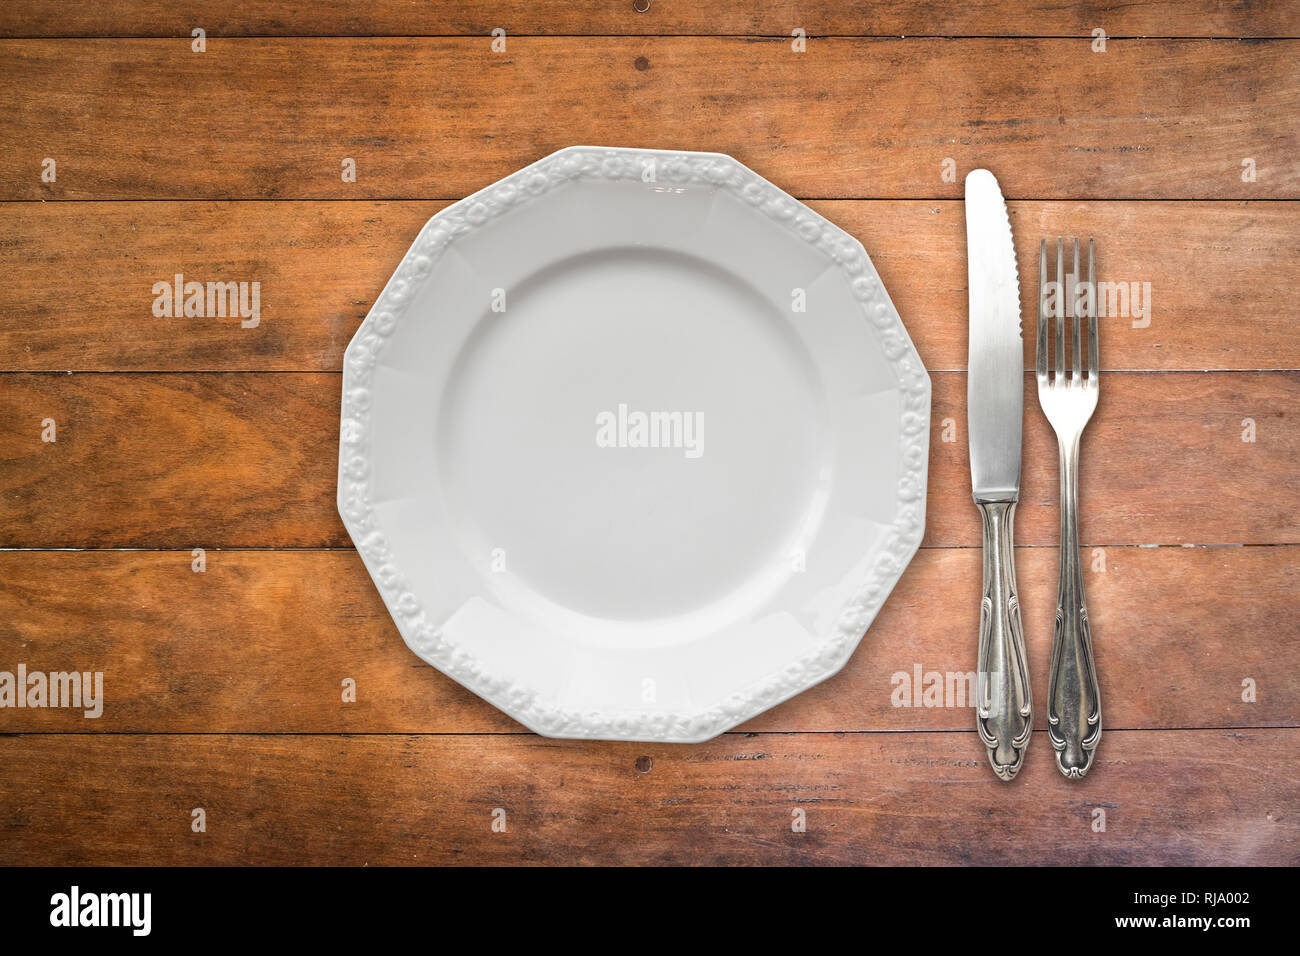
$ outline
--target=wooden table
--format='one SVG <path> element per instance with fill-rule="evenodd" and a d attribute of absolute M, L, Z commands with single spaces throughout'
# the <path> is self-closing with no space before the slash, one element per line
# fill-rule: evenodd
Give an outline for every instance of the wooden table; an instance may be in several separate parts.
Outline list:
<path fill-rule="evenodd" d="M 1291 297 L 1300 277 L 1300 5 L 1195 0 L 1124 5 L 999 0 L 979 5 L 757 0 L 724 8 L 675 0 L 535 0 L 531 4 L 192 0 L 74 4 L 7 0 L 0 24 L 0 670 L 103 672 L 105 702 L 97 720 L 67 708 L 0 708 L 0 863 L 1300 863 L 1300 433 L 1300 341 Z M 342 350 L 421 224 L 436 210 L 557 148 L 577 142 L 727 151 L 863 240 L 933 376 L 933 422 L 926 543 L 842 674 L 726 735 L 696 747 L 539 739 L 418 660 L 403 646 L 334 509 Z M 991 167 L 1006 188 L 1029 302 L 1041 236 L 1096 235 L 1102 279 L 1149 288 L 1149 311 L 1104 322 L 1102 403 L 1085 440 L 1081 530 L 1107 725 L 1097 765 L 1082 784 L 1058 776 L 1041 721 L 1020 779 L 1003 785 L 987 767 L 969 702 L 924 696 L 925 683 L 974 668 L 980 527 L 970 496 L 965 430 L 965 252 L 960 181 L 975 166 Z M 1027 378 L 1024 473 L 1017 556 L 1036 699 L 1044 701 L 1056 572 L 1057 473 L 1054 443 Z M 179 273 L 195 281 L 260 282 L 260 319 L 154 316 L 152 286 Z"/>

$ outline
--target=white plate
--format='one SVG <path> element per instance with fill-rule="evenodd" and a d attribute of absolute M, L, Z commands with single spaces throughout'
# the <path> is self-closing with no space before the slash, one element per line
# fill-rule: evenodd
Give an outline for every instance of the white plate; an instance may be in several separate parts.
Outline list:
<path fill-rule="evenodd" d="M 845 663 L 913 554 L 923 534 L 930 381 L 861 244 L 729 156 L 576 146 L 556 153 L 435 214 L 418 236 L 345 352 L 339 487 L 339 512 L 406 642 L 416 654 L 538 733 L 548 736 L 692 742 L 716 735 L 832 675 Z"/>

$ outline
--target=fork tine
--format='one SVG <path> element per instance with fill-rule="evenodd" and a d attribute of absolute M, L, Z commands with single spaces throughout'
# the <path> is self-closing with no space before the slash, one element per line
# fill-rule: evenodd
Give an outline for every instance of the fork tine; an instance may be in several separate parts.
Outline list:
<path fill-rule="evenodd" d="M 1072 346 L 1071 350 L 1072 360 L 1072 378 L 1076 383 L 1081 380 L 1081 316 L 1077 300 L 1078 286 L 1081 279 L 1078 238 L 1073 238 L 1073 268 L 1071 276 L 1070 311 L 1072 318 Z"/>
<path fill-rule="evenodd" d="M 1097 289 L 1095 275 L 1094 242 L 1090 236 L 1088 251 L 1088 280 L 1091 298 L 1089 310 L 1088 372 L 1089 384 L 1094 386 L 1098 385 L 1099 367 L 1099 343 Z"/>
<path fill-rule="evenodd" d="M 1048 372 L 1048 324 L 1050 319 L 1047 313 L 1047 276 L 1046 241 L 1044 237 L 1040 244 L 1040 258 L 1036 364 L 1036 375 L 1040 381 L 1046 380 Z"/>
<path fill-rule="evenodd" d="M 1056 272 L 1058 296 L 1055 320 L 1055 378 L 1058 384 L 1063 384 L 1064 372 L 1064 354 L 1065 350 L 1064 339 L 1064 294 L 1065 278 L 1063 254 L 1063 240 L 1058 236 Z"/>

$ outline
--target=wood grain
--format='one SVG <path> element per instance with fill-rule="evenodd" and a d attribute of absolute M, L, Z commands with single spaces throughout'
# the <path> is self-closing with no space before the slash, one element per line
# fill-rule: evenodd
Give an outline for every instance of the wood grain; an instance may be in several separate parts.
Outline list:
<path fill-rule="evenodd" d="M 1009 786 L 989 773 L 976 734 L 730 735 L 693 747 L 556 741 L 530 737 L 282 736 L 13 736 L 0 741 L 0 861 L 57 864 L 447 864 L 887 864 L 1207 864 L 1294 865 L 1300 861 L 1300 829 L 1294 761 L 1300 730 L 1235 732 L 1117 732 L 1107 735 L 1092 773 L 1082 783 L 1063 780 L 1048 757 L 1045 735 L 1037 734 L 1023 773 Z M 206 811 L 206 833 L 191 832 L 191 811 Z M 793 810 L 805 812 L 808 832 L 792 833 Z M 506 832 L 492 833 L 493 810 L 505 810 Z M 1092 831 L 1097 808 L 1105 810 L 1106 832 Z M 638 758 L 650 758 L 649 772 L 637 770 Z"/>
<path fill-rule="evenodd" d="M 294 373 L 108 374 L 10 374 L 0 378 L 0 547 L 95 548 L 342 547 L 350 544 L 335 509 L 340 375 Z M 1291 420 L 1300 404 L 1300 372 L 1231 373 L 1108 374 L 1102 385 L 1100 407 L 1084 438 L 1080 530 L 1083 544 L 1300 544 L 1300 435 Z M 926 545 L 971 547 L 980 541 L 978 514 L 970 501 L 964 373 L 934 373 Z M 1016 541 L 1024 545 L 1055 545 L 1058 534 L 1056 445 L 1026 375 L 1024 462 Z M 58 442 L 41 442 L 44 420 L 55 420 Z M 1243 420 L 1255 421 L 1256 441 L 1243 442 Z"/>
<path fill-rule="evenodd" d="M 8 552 L 0 554 L 0 669 L 13 674 L 20 662 L 31 672 L 102 672 L 104 684 L 103 714 L 87 720 L 83 708 L 0 709 L 0 733 L 45 731 L 82 733 L 131 732 L 522 733 L 523 727 L 408 652 L 356 554 L 348 551 L 208 551 L 204 573 L 193 572 L 191 552 Z M 1121 729 L 1280 727 L 1300 723 L 1300 632 L 1292 623 L 1300 613 L 1300 547 L 1110 549 L 1101 557 L 1085 552 L 1088 574 L 1087 589 L 1109 731 Z M 974 691 L 947 677 L 973 671 L 981 557 L 976 549 L 938 549 L 919 552 L 844 672 L 741 727 L 748 731 L 967 731 L 973 727 Z M 1020 548 L 1017 565 L 1035 698 L 1045 701 L 1057 565 L 1054 548 Z M 356 682 L 356 702 L 342 703 L 342 684 L 347 677 Z M 1256 701 L 1243 702 L 1243 680 L 1255 681 Z M 938 693 L 923 693 L 939 674 Z"/>
<path fill-rule="evenodd" d="M 1288 373 L 1112 373 L 1101 380 L 1098 408 L 1082 438 L 1079 531 L 1084 547 L 1113 544 L 1276 544 L 1300 542 L 1300 476 L 1293 463 L 1300 459 L 1300 436 L 1292 423 L 1300 404 L 1300 375 Z M 937 546 L 974 545 L 980 542 L 980 522 L 970 499 L 969 447 L 966 432 L 966 379 L 962 373 L 932 374 L 932 425 L 925 543 Z M 1057 441 L 1038 405 L 1036 382 L 1026 375 L 1021 497 L 1015 518 L 1017 543 L 1053 547 L 1059 540 Z M 1255 442 L 1244 441 L 1247 419 L 1254 423 Z M 953 424 L 952 442 L 944 442 L 945 418 Z"/>
<path fill-rule="evenodd" d="M 799 55 L 783 40 L 691 38 L 517 39 L 498 55 L 482 39 L 279 39 L 213 39 L 201 54 L 181 40 L 3 40 L 0 49 L 0 199 L 458 198 L 567 144 L 611 144 L 726 151 L 801 198 L 958 198 L 963 173 L 979 165 L 995 170 L 1010 198 L 1294 199 L 1300 186 L 1295 116 L 1300 104 L 1298 41 L 1116 40 L 1094 55 L 1083 40 L 826 39 Z M 57 182 L 44 184 L 39 174 L 45 157 L 57 160 Z M 357 182 L 342 182 L 342 159 L 356 160 Z M 1256 161 L 1257 181 L 1242 182 L 1243 157 Z M 945 159 L 955 162 L 955 182 L 943 181 Z"/>
<path fill-rule="evenodd" d="M 7 276 L 0 288 L 0 371 L 256 370 L 339 371 L 344 347 L 424 222 L 446 202 L 117 202 L 0 204 L 0 270 Z M 1096 235 L 1101 281 L 1138 283 L 1148 315 L 1110 318 L 1103 323 L 1102 363 L 1107 370 L 1300 369 L 1300 337 L 1293 334 L 1294 312 L 1276 289 L 1300 286 L 1300 203 L 1022 202 L 1009 206 L 1021 265 L 1026 329 L 1034 329 L 1039 240 L 1050 235 Z M 967 305 L 963 208 L 959 201 L 817 201 L 813 208 L 863 240 L 929 369 L 965 369 Z M 257 328 L 241 328 L 237 318 L 154 318 L 152 285 L 179 274 L 201 281 L 260 282 L 261 312 Z M 1026 368 L 1032 368 L 1032 334 L 1026 338 Z"/>
<path fill-rule="evenodd" d="M 1293 3 L 1277 2 L 1226 4 L 1206 0 L 1151 2 L 1117 5 L 1111 3 L 995 0 L 977 4 L 957 4 L 933 0 L 755 0 L 741 4 L 703 5 L 681 0 L 655 0 L 636 5 L 630 0 L 534 0 L 525 4 L 504 4 L 496 0 L 461 0 L 455 4 L 376 0 L 360 5 L 351 0 L 249 0 L 234 5 L 213 0 L 118 0 L 110 4 L 51 5 L 47 0 L 8 0 L 0 10 L 0 36 L 189 36 L 192 27 L 203 26 L 211 36 L 278 35 L 487 35 L 497 26 L 511 35 L 570 35 L 675 34 L 788 36 L 796 26 L 810 35 L 955 36 L 1090 36 L 1099 27 L 1110 35 L 1248 37 L 1300 35 L 1300 15 Z"/>
<path fill-rule="evenodd" d="M 345 544 L 347 539 L 336 511 L 337 441 L 341 379 L 340 375 L 62 375 L 4 376 L 0 381 L 0 524 L 7 524 L 0 547 L 131 547 L 153 540 L 188 549 L 230 543 L 259 547 Z M 48 444 L 40 439 L 47 418 L 55 422 L 57 441 Z"/>

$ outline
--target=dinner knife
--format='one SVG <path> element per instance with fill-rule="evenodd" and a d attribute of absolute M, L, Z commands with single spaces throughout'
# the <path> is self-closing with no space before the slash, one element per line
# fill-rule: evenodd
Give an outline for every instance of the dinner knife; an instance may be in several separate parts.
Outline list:
<path fill-rule="evenodd" d="M 965 179 L 969 310 L 968 433 L 973 495 L 983 522 L 983 579 L 979 629 L 977 700 L 977 728 L 995 774 L 1010 781 L 1020 769 L 1032 732 L 1032 704 L 1013 561 L 1013 521 L 1020 485 L 1023 389 L 1023 355 L 1018 273 L 1008 213 L 996 179 L 988 170 L 974 170 Z"/>

